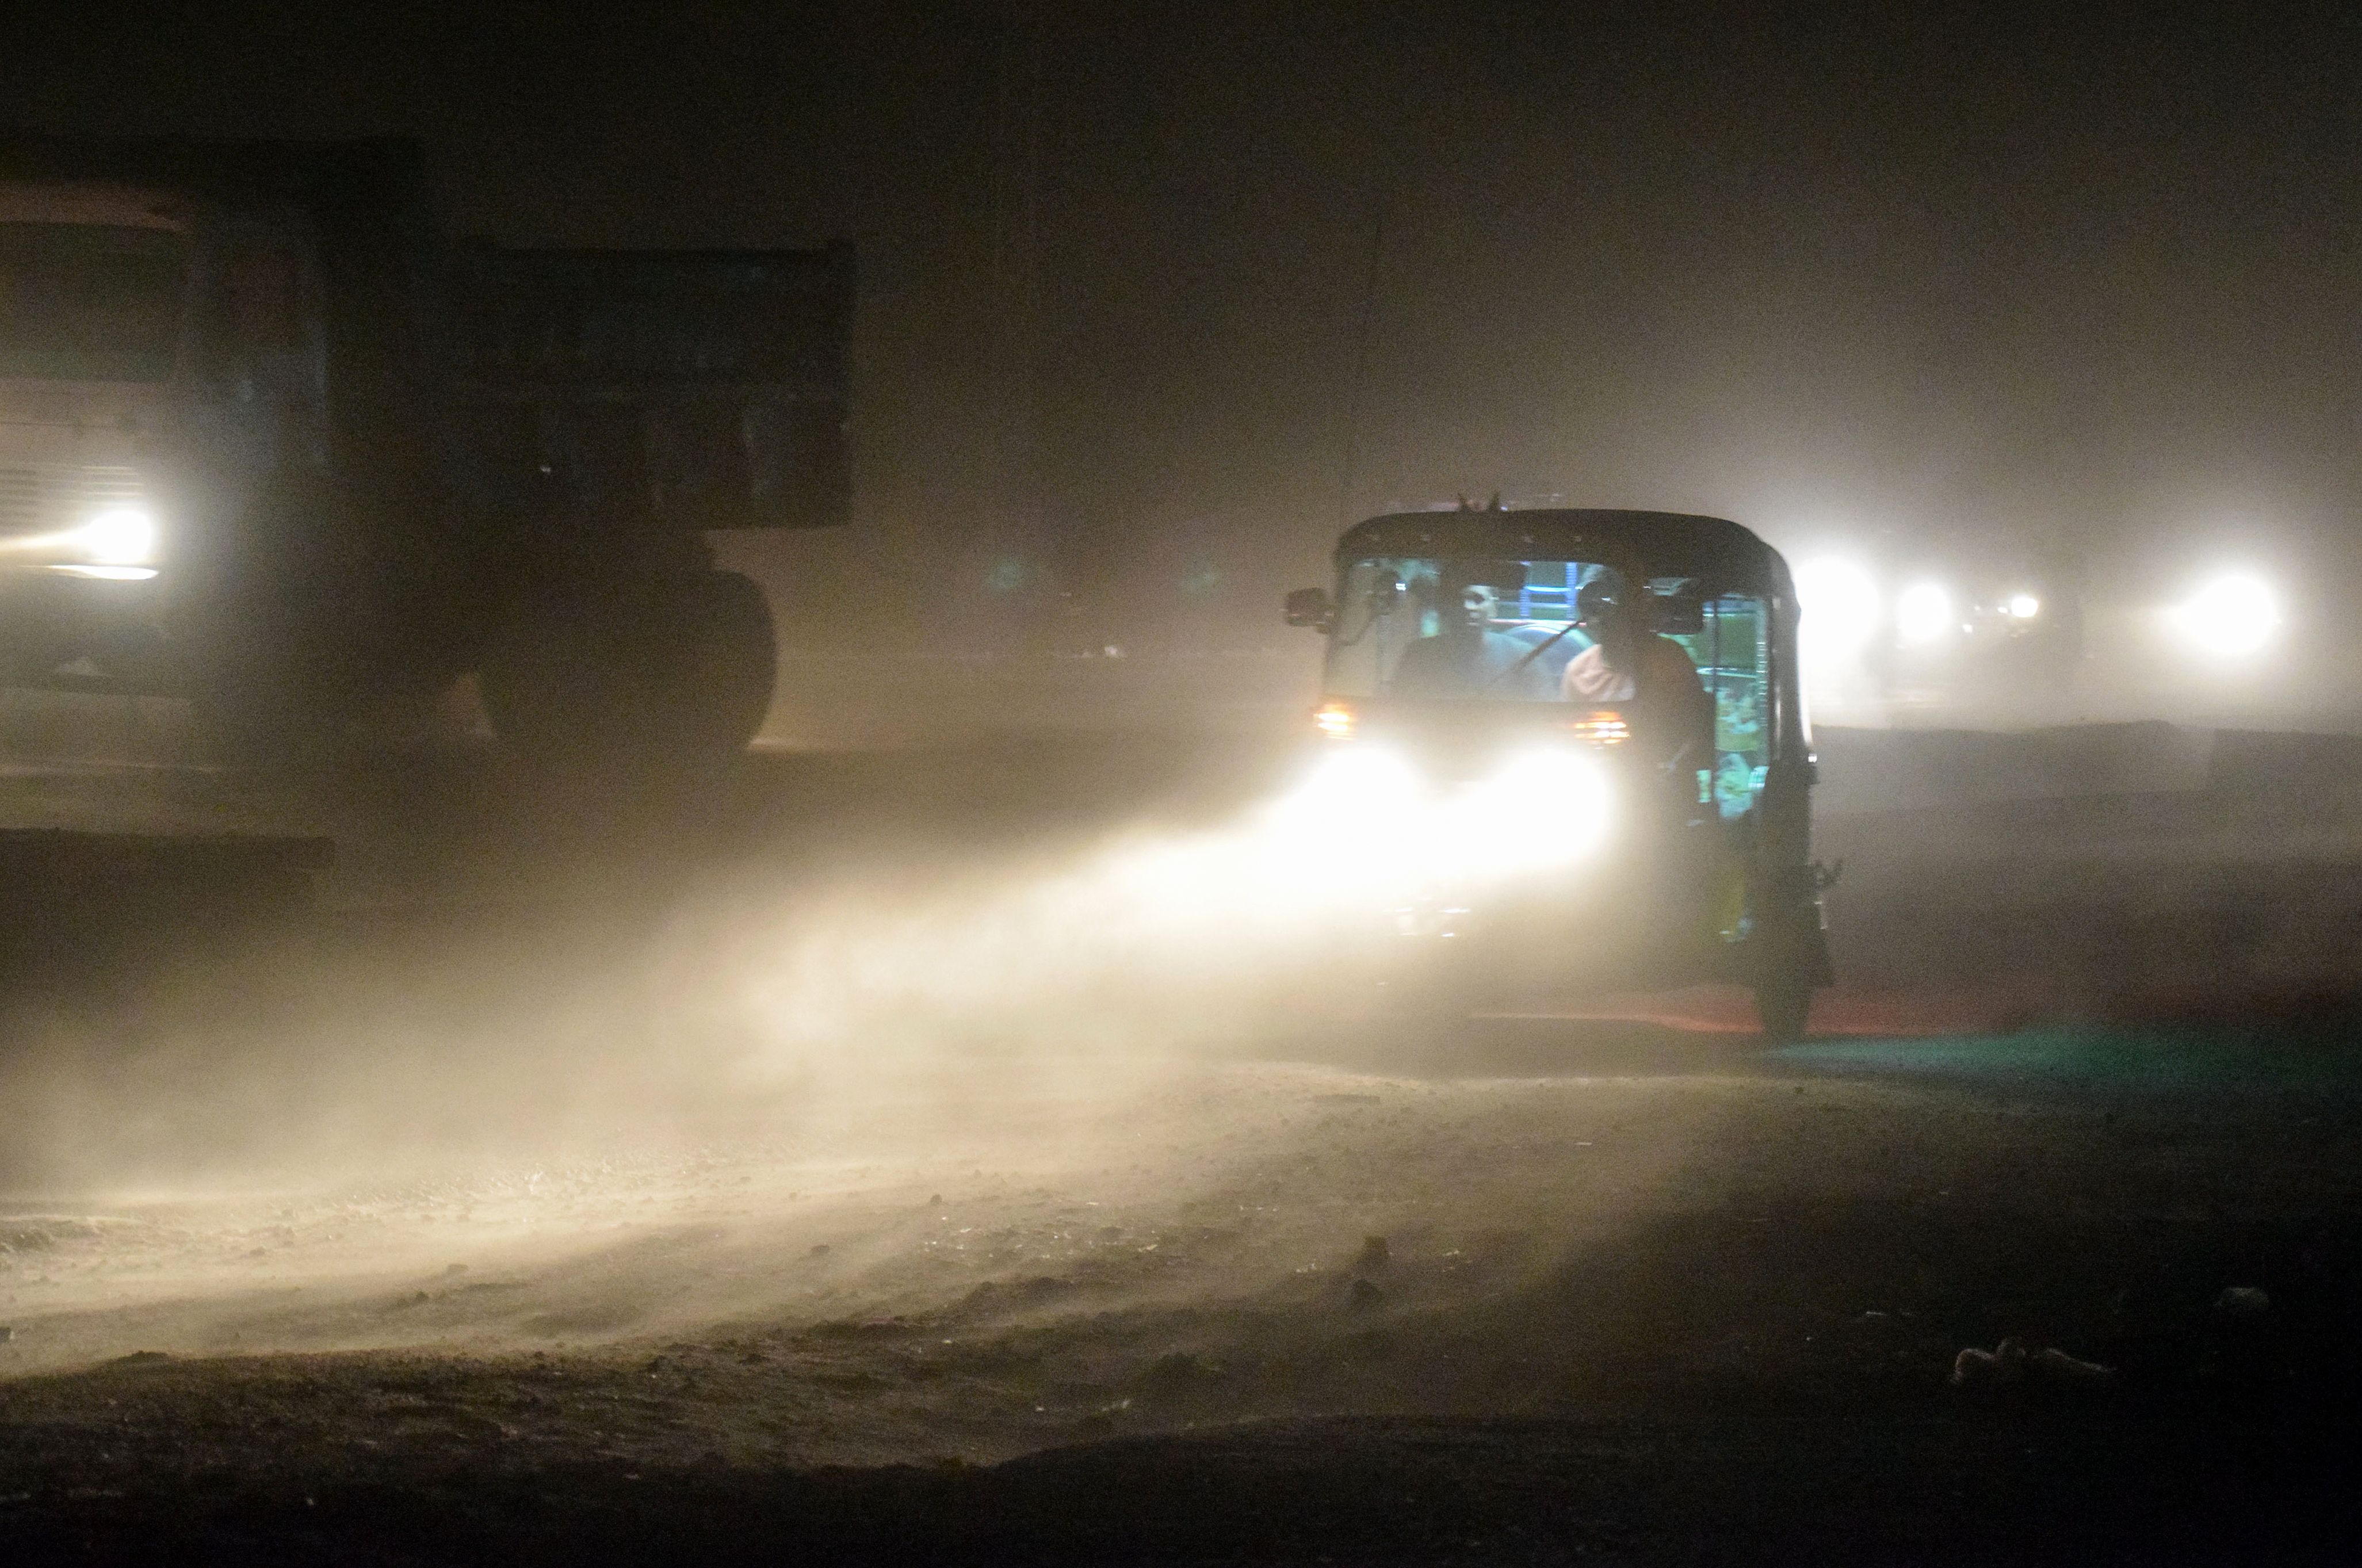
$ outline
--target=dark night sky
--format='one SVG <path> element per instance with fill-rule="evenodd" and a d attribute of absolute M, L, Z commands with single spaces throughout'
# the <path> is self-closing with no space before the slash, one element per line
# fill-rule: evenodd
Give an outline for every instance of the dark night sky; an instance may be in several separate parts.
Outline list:
<path fill-rule="evenodd" d="M 2009 27 L 1915 11 L 1909 24 L 1622 8 L 1611 23 L 1570 6 L 913 5 L 533 6 L 468 7 L 57 6 L 0 21 L 0 105 L 46 128 L 296 135 L 414 130 L 432 144 L 454 224 L 517 242 L 722 245 L 855 239 L 865 268 L 859 388 L 861 525 L 845 539 L 774 541 L 768 559 L 804 575 L 803 602 L 941 562 L 973 576 L 1014 551 L 1082 589 L 1112 581 L 1157 596 L 1204 555 L 1258 623 L 1349 514 L 1467 491 L 1724 512 L 1793 541 L 1827 528 L 2066 530 L 2106 558 L 2208 536 L 2344 571 L 2362 554 L 2355 365 L 2362 330 L 2362 111 L 2354 88 L 2362 27 L 2332 14 L 2175 34 L 2138 10 Z"/>

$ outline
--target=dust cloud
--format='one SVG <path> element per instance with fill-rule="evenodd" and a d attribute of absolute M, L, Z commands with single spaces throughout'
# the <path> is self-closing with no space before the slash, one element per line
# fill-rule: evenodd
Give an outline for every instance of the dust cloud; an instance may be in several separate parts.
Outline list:
<path fill-rule="evenodd" d="M 1164 1213 L 1290 1147 L 1286 1123 L 1335 1073 L 1238 1064 L 1259 1043 L 1310 1024 L 1341 983 L 1338 957 L 1400 880 L 1332 780 L 1315 776 L 1225 817 L 1189 824 L 1129 823 L 1056 848 L 902 852 L 801 876 L 763 864 L 606 896 L 590 907 L 363 911 L 229 961 L 170 965 L 134 994 L 18 1010 L 0 1086 L 10 1111 L 1 1237 L 7 1311 L 45 1313 L 51 1328 L 15 1360 L 55 1365 L 125 1345 L 355 1348 L 458 1337 L 480 1344 L 654 1331 L 861 1284 L 863 1302 L 911 1299 L 905 1276 L 939 1244 L 945 1203 L 1018 1232 L 1024 1205 L 1087 1187 L 1074 1206 Z M 386 1282 L 416 1278 L 466 1295 L 467 1309 L 383 1316 Z M 1033 1250 L 1054 1258 L 1063 1220 Z"/>
<path fill-rule="evenodd" d="M 1404 1072 L 1371 1031 L 1315 1042 L 1363 975 L 1343 958 L 1411 875 L 1397 848 L 1425 834 L 1466 863 L 1492 821 L 1396 818 L 1377 778 L 1342 794 L 1232 757 L 1185 810 L 1141 781 L 1184 752 L 1089 745 L 1054 758 L 1038 747 L 800 761 L 760 781 L 762 833 L 668 861 L 613 845 L 581 897 L 351 907 L 228 959 L 165 955 L 136 985 L 17 1006 L 1 1065 L 0 1306 L 8 1369 L 67 1366 L 149 1348 L 192 1354 L 416 1346 L 591 1349 L 745 1321 L 810 1323 L 948 1313 L 1024 1313 L 1042 1311 L 1248 1300 L 1338 1284 L 1364 1235 L 1383 1234 L 1456 1283 L 1500 1289 L 1652 1197 L 1749 1104 L 1745 1001 L 1716 1029 L 1659 1028 L 1643 1049 L 1679 1064 L 1616 1055 L 1612 1022 L 1496 1022 L 1454 1036 L 1454 1073 Z M 2351 960 L 2344 859 L 2310 873 L 2310 947 L 2275 921 L 2224 924 L 2270 886 L 2291 911 L 2290 832 L 2345 835 L 2352 743 L 2131 728 L 2005 737 L 1828 732 L 1821 854 L 1854 864 L 1830 895 L 1833 939 L 1852 991 L 1826 997 L 1820 1028 L 1882 1036 L 2090 1011 L 2094 985 L 2270 981 L 2290 965 L 2329 975 Z M 479 843 L 454 840 L 447 857 L 497 883 Z"/>

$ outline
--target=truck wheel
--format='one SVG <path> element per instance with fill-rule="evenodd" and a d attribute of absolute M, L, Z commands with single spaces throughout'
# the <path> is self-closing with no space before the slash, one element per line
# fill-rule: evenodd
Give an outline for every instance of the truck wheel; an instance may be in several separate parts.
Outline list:
<path fill-rule="evenodd" d="M 738 572 L 707 570 L 539 603 L 520 616 L 487 653 L 478 675 L 484 706 L 497 735 L 532 766 L 552 772 L 673 780 L 717 776 L 749 745 L 767 712 L 775 679 L 776 646 L 771 618 L 759 587 Z"/>

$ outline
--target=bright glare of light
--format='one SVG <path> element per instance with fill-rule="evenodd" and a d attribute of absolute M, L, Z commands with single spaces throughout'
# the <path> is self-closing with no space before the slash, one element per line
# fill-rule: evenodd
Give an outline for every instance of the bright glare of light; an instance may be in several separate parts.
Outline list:
<path fill-rule="evenodd" d="M 2258 651 L 2271 640 L 2281 621 L 2276 596 L 2263 580 L 2247 573 L 2226 573 L 2204 582 L 2173 612 L 2181 632 L 2199 646 L 2220 654 L 2246 655 Z"/>
<path fill-rule="evenodd" d="M 150 560 L 156 549 L 157 531 L 153 517 L 141 508 L 119 506 L 99 513 L 83 525 L 75 535 L 76 544 L 94 564 L 107 566 L 136 566 Z"/>
<path fill-rule="evenodd" d="M 1614 822 L 1614 784 L 1606 760 L 1595 747 L 1563 741 L 1534 744 L 1464 787 L 1427 781 L 1407 756 L 1390 747 L 1354 741 L 1332 749 L 1264 819 L 1270 863 L 1287 878 L 1315 880 L 1336 890 L 1390 882 L 1419 883 L 1430 878 L 1495 882 L 1576 864 L 1599 849 Z"/>
<path fill-rule="evenodd" d="M 1896 600 L 1895 623 L 1898 638 L 1906 645 L 1924 646 L 1938 640 L 1955 629 L 1956 617 L 1951 595 L 1940 584 L 1925 580 L 1906 588 Z"/>
<path fill-rule="evenodd" d="M 1391 834 L 1418 801 L 1418 778 L 1407 759 L 1390 746 L 1359 743 L 1337 747 L 1320 759 L 1298 786 L 1278 802 L 1275 812 L 1283 826 L 1318 840 Z"/>
<path fill-rule="evenodd" d="M 1455 804 L 1451 832 L 1445 839 L 1468 869 L 1496 877 L 1569 864 L 1587 856 L 1599 846 L 1610 823 L 1612 790 L 1601 757 L 1572 745 L 1541 745 L 1512 756 Z"/>
<path fill-rule="evenodd" d="M 2034 619 L 2038 615 L 2041 608 L 2040 602 L 2034 594 L 2020 592 L 2010 597 L 2004 606 L 2004 612 L 2009 617 L 2022 621 Z"/>
<path fill-rule="evenodd" d="M 1573 870 L 1607 846 L 1619 821 L 1620 774 L 1611 754 L 1569 740 L 1532 743 L 1464 786 L 1394 746 L 1358 739 L 1326 745 L 1295 788 L 1231 823 L 1182 833 L 1129 832 L 1058 864 L 1012 867 L 1010 877 L 912 903 L 860 897 L 839 908 L 734 932 L 729 945 L 745 954 L 738 996 L 767 1021 L 747 1068 L 767 1082 L 813 1082 L 855 1061 L 873 1071 L 882 1057 L 1015 1029 L 1030 1040 L 1172 1042 L 1231 1037 L 1275 997 L 1292 1007 L 1307 997 L 1307 977 L 1340 955 L 1359 954 L 1401 906 Z"/>
<path fill-rule="evenodd" d="M 1882 618 L 1881 594 L 1871 573 L 1857 563 L 1839 558 L 1805 562 L 1795 572 L 1795 591 L 1801 610 L 1800 636 L 1807 657 L 1823 659 L 1842 658 L 1858 653 L 1875 635 Z"/>

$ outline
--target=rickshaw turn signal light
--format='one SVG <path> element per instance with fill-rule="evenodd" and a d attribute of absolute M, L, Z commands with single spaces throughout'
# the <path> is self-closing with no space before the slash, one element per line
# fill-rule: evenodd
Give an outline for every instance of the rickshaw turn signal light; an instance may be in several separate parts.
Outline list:
<path fill-rule="evenodd" d="M 1358 714 L 1352 706 L 1345 702 L 1332 701 L 1321 705 L 1313 714 L 1313 725 L 1323 737 L 1334 740 L 1349 739 L 1354 734 L 1358 723 Z"/>
<path fill-rule="evenodd" d="M 1576 740 L 1592 745 L 1609 745 L 1623 744 L 1629 739 L 1628 723 L 1614 711 L 1599 711 L 1580 715 L 1566 722 L 1566 728 Z"/>

